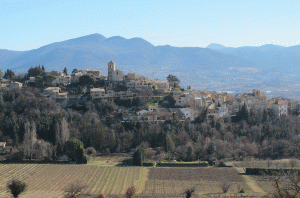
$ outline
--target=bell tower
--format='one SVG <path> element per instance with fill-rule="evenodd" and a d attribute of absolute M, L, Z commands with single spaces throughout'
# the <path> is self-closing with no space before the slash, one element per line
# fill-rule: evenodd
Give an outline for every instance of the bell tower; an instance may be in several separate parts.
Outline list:
<path fill-rule="evenodd" d="M 115 63 L 111 61 L 108 63 L 108 80 L 112 80 L 112 74 L 114 70 L 115 72 Z"/>

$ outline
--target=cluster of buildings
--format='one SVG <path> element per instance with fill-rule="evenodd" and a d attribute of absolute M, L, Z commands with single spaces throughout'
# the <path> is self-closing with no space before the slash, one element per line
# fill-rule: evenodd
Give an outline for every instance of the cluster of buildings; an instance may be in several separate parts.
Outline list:
<path fill-rule="evenodd" d="M 137 75 L 133 72 L 124 75 L 124 72 L 115 68 L 115 63 L 111 61 L 108 64 L 108 76 L 102 75 L 99 69 L 84 69 L 74 72 L 70 75 L 66 75 L 62 72 L 56 71 L 45 71 L 45 75 L 52 75 L 56 78 L 55 82 L 65 86 L 74 83 L 78 83 L 81 76 L 87 75 L 92 77 L 98 81 L 102 81 L 103 87 L 85 87 L 83 90 L 84 93 L 89 93 L 91 99 L 102 99 L 102 100 L 114 98 L 127 99 L 133 99 L 141 96 L 136 93 L 145 90 L 149 91 L 160 90 L 160 93 L 169 92 L 175 101 L 175 108 L 160 108 L 157 106 L 150 106 L 146 109 L 137 112 L 129 109 L 124 109 L 120 108 L 120 111 L 127 112 L 124 117 L 124 120 L 144 121 L 142 120 L 155 121 L 170 119 L 175 116 L 181 119 L 195 120 L 198 115 L 199 110 L 206 109 L 209 116 L 219 117 L 228 116 L 235 116 L 244 104 L 248 110 L 255 109 L 265 109 L 269 108 L 273 109 L 277 116 L 283 116 L 288 114 L 288 110 L 294 113 L 300 113 L 300 103 L 291 101 L 287 99 L 275 98 L 271 100 L 267 100 L 266 94 L 262 93 L 258 89 L 254 89 L 251 93 L 240 93 L 236 95 L 232 95 L 225 92 L 219 93 L 212 91 L 202 91 L 191 89 L 183 91 L 170 91 L 169 82 L 158 79 L 150 80 L 146 77 L 141 75 Z M 61 103 L 63 107 L 68 105 L 69 92 L 63 92 L 60 87 L 48 87 L 44 89 L 44 95 L 53 99 Z M 24 84 L 17 82 L 5 84 L 1 84 L 0 89 L 21 89 Z M 126 87 L 125 91 L 113 89 L 120 85 Z M 35 82 L 35 78 L 31 77 L 24 83 Z"/>

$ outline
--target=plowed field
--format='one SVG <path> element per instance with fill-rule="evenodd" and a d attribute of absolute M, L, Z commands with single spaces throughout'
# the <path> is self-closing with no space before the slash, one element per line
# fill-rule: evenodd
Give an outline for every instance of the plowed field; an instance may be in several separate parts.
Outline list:
<path fill-rule="evenodd" d="M 145 190 L 143 193 L 145 195 L 160 196 L 158 195 L 178 195 L 183 194 L 184 191 L 193 187 L 196 189 L 195 193 L 199 194 L 222 193 L 222 188 L 219 186 L 224 182 L 232 184 L 229 189 L 228 193 L 237 193 L 237 185 L 240 184 L 244 186 L 244 190 L 248 193 L 254 193 L 247 185 L 242 175 L 241 175 L 233 168 L 150 168 L 149 173 L 148 179 Z"/>
<path fill-rule="evenodd" d="M 8 181 L 14 178 L 22 180 L 27 184 L 28 188 L 26 192 L 20 196 L 21 198 L 30 197 L 49 197 L 53 198 L 58 197 L 62 197 L 64 193 L 64 189 L 72 182 L 77 181 L 87 186 L 85 192 L 86 194 L 97 195 L 104 192 L 107 195 L 112 195 L 125 194 L 127 188 L 133 185 L 138 187 L 139 192 L 143 192 L 147 176 L 147 168 L 139 167 L 122 167 L 106 166 L 84 165 L 40 165 L 18 164 L 0 164 L 0 197 L 11 197 L 11 195 L 7 192 L 6 185 Z"/>

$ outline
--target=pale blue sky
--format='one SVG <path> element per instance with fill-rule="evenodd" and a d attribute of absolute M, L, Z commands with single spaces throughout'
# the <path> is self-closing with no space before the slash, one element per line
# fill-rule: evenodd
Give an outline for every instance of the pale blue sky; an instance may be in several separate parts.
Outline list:
<path fill-rule="evenodd" d="M 28 50 L 37 48 L 50 43 L 57 42 L 90 34 L 99 33 L 106 37 L 121 36 L 126 38 L 141 37 L 155 45 L 161 45 L 205 47 L 211 43 L 217 43 L 233 47 L 259 45 L 270 43 L 279 44 L 285 46 L 298 45 L 300 30 L 300 0 L 211 0 L 207 1 L 195 0 L 184 1 L 168 0 L 129 1 L 105 0 L 56 0 L 46 1 L 40 0 L 22 1 L 8 0 L 4 1 L 0 0 L 0 49 L 19 50 Z"/>

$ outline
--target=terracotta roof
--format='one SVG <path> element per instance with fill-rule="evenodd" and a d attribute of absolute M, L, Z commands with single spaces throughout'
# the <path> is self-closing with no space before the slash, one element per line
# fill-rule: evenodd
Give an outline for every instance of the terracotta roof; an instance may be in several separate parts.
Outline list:
<path fill-rule="evenodd" d="M 278 101 L 277 104 L 288 104 L 286 102 L 281 100 L 282 101 Z"/>

